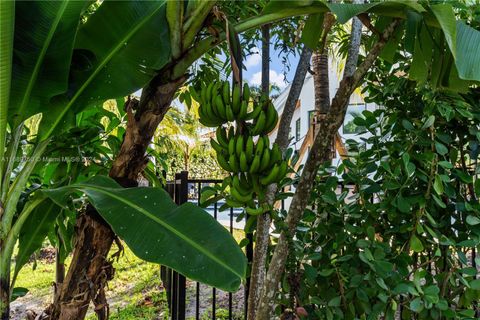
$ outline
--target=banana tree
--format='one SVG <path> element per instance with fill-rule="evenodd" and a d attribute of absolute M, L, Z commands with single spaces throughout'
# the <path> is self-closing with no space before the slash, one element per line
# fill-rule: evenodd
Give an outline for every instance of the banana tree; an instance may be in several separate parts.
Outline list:
<path fill-rule="evenodd" d="M 79 112 L 108 98 L 121 97 L 137 90 L 149 82 L 170 59 L 167 24 L 165 20 L 165 2 L 106 2 L 91 14 L 87 14 L 89 2 L 72 1 L 6 2 L 0 4 L 1 29 L 0 48 L 0 86 L 1 90 L 0 121 L 0 311 L 1 319 L 9 319 L 9 301 L 16 294 L 14 284 L 16 276 L 32 252 L 40 245 L 61 209 L 68 206 L 67 195 L 79 194 L 98 210 L 102 221 L 127 243 L 138 256 L 148 261 L 165 264 L 194 279 L 231 291 L 237 290 L 245 276 L 246 270 L 245 257 L 231 235 L 208 214 L 192 204 L 176 206 L 165 191 L 157 188 L 122 188 L 111 178 L 98 176 L 83 182 L 52 190 L 38 190 L 29 181 L 35 168 L 44 165 L 47 147 L 65 131 L 75 125 Z M 28 127 L 36 133 L 29 141 L 33 148 L 21 146 L 20 142 Z M 14 268 L 14 276 L 11 278 L 11 260 L 14 248 L 20 237 L 19 249 Z M 39 125 L 28 119 L 39 113 L 43 116 Z M 209 238 L 209 232 L 215 232 L 217 239 Z M 98 30 L 102 30 L 102 37 L 94 37 Z"/>
<path fill-rule="evenodd" d="M 188 77 L 187 72 L 192 63 L 209 50 L 225 39 L 225 32 L 216 28 L 211 37 L 207 30 L 212 30 L 212 11 L 215 1 L 166 2 L 162 1 L 142 2 L 104 2 L 92 14 L 82 17 L 87 21 L 78 26 L 78 13 L 73 31 L 68 28 L 67 17 L 71 18 L 69 9 L 75 2 L 50 3 L 45 1 L 36 6 L 59 6 L 58 10 L 49 10 L 48 23 L 36 23 L 35 26 L 49 26 L 54 32 L 47 32 L 41 43 L 48 43 L 47 47 L 41 45 L 34 57 L 41 57 L 40 62 L 31 67 L 35 79 L 42 75 L 53 77 L 56 85 L 45 89 L 46 81 L 33 81 L 39 85 L 27 85 L 25 102 L 10 109 L 8 117 L 13 128 L 29 115 L 44 112 L 36 152 L 40 154 L 50 138 L 73 123 L 74 114 L 87 105 L 110 98 L 128 94 L 144 86 L 141 101 L 131 101 L 127 106 L 128 124 L 123 143 L 109 174 L 124 186 L 132 186 L 146 164 L 145 152 L 157 126 L 167 111 L 177 89 Z M 62 288 L 62 293 L 54 308 L 53 317 L 83 319 L 86 310 L 78 306 L 88 304 L 103 283 L 93 283 L 93 288 L 82 287 L 79 275 L 86 273 L 93 279 L 97 279 L 102 269 L 103 264 L 94 259 L 79 259 L 88 256 L 87 251 L 95 256 L 106 257 L 114 237 L 111 227 L 97 214 L 85 214 L 77 221 L 78 234 L 88 234 L 92 237 L 78 237 L 74 258 Z M 236 24 L 235 29 L 239 32 L 291 16 L 322 13 L 333 10 L 340 18 L 348 20 L 349 14 L 373 13 L 405 19 L 408 11 L 420 8 L 413 3 L 389 2 L 350 7 L 316 1 L 274 2 L 268 11 Z M 13 48 L 13 15 L 15 10 L 15 26 L 34 35 L 36 30 L 28 19 L 22 24 L 21 12 L 30 19 L 42 19 L 39 10 L 32 11 L 32 4 L 25 5 L 2 2 L 2 30 L 1 49 L 2 86 L 1 129 L 6 128 L 9 95 L 4 95 L 10 87 L 9 71 Z M 475 46 L 477 33 L 466 25 L 461 24 L 457 27 L 456 46 L 466 50 L 462 52 L 463 60 L 455 59 L 460 77 L 479 80 L 478 68 L 480 56 Z M 451 21 L 443 25 L 430 10 L 418 10 L 428 24 L 437 27 L 445 25 L 452 35 Z M 55 54 L 69 61 L 66 68 L 62 63 L 49 67 L 54 69 L 44 68 L 44 61 L 57 61 Z M 7 133 L 2 133 L 0 144 L 5 145 Z M 74 301 L 75 296 L 84 296 L 86 301 Z M 32 46 L 27 46 L 17 52 L 25 52 Z M 67 28 L 57 33 L 57 28 Z"/>

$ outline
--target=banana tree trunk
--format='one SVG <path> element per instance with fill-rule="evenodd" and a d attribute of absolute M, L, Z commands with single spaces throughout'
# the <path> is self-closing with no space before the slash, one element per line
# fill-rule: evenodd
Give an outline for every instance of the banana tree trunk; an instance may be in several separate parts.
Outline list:
<path fill-rule="evenodd" d="M 10 281 L 9 272 L 10 268 L 8 267 L 3 269 L 7 270 L 7 274 L 0 274 L 0 319 L 3 320 L 7 320 L 9 319 L 10 307 L 10 297 L 9 293 L 10 289 Z M 2 248 L 2 241 L 0 241 L 0 248 Z"/>
<path fill-rule="evenodd" d="M 105 298 L 104 289 L 108 281 L 112 279 L 114 272 L 111 261 L 107 258 L 116 237 L 110 227 L 93 208 L 89 208 L 77 218 L 75 230 L 75 244 L 73 252 L 73 258 L 64 281 L 59 290 L 58 298 L 49 306 L 45 312 L 51 320 L 80 320 L 84 319 L 91 300 L 95 305 L 95 311 L 99 319 L 108 319 L 108 305 Z M 155 78 L 145 90 L 140 101 L 134 100 L 128 100 L 125 106 L 128 115 L 126 131 L 121 148 L 110 170 L 110 176 L 124 187 L 137 186 L 137 179 L 147 164 L 146 151 L 156 129 L 170 107 L 175 92 L 186 79 L 183 75 L 180 79 L 159 81 Z"/>

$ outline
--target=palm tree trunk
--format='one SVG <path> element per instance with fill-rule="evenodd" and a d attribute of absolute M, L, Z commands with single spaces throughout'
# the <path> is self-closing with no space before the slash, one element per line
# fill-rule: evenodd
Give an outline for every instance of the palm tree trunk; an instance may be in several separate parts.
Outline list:
<path fill-rule="evenodd" d="M 312 67 L 314 74 L 313 76 L 314 80 L 315 106 L 314 137 L 318 132 L 320 126 L 318 125 L 321 121 L 325 121 L 325 117 L 330 107 L 329 79 L 328 54 L 328 50 L 322 50 L 323 52 L 316 51 L 312 57 Z M 333 156 L 331 151 L 325 155 L 324 161 L 330 161 Z M 328 149 L 331 150 L 333 145 L 333 139 L 329 142 Z"/>
<path fill-rule="evenodd" d="M 314 82 L 315 102 L 315 113 L 319 116 L 324 115 L 328 112 L 330 105 L 329 82 L 329 75 L 328 58 L 328 54 L 325 49 L 324 52 L 320 52 L 316 51 L 312 56 L 312 65 Z"/>
<path fill-rule="evenodd" d="M 77 218 L 75 230 L 75 243 L 72 260 L 63 284 L 58 288 L 59 292 L 58 298 L 49 306 L 45 312 L 52 320 L 84 320 L 90 301 L 94 302 L 98 318 L 103 319 L 108 318 L 108 307 L 106 303 L 104 289 L 108 280 L 112 279 L 114 270 L 107 256 L 116 237 L 110 227 L 93 208 L 89 208 Z M 145 153 L 157 127 L 170 107 L 175 92 L 186 79 L 183 75 L 180 79 L 172 80 L 168 79 L 161 82 L 155 79 L 144 90 L 140 101 L 134 100 L 127 101 L 126 106 L 128 118 L 126 131 L 121 148 L 110 170 L 110 176 L 123 186 L 128 187 L 136 186 L 138 177 L 148 162 Z"/>

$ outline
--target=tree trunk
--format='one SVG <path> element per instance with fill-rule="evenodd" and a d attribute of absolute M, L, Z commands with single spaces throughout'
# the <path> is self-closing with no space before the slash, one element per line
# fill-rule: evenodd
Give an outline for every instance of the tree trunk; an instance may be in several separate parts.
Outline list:
<path fill-rule="evenodd" d="M 312 56 L 312 67 L 313 71 L 315 100 L 315 112 L 318 117 L 319 115 L 319 120 L 321 120 L 321 116 L 326 114 L 328 112 L 330 105 L 329 82 L 329 77 L 328 58 L 328 54 L 325 49 L 323 53 L 315 52 Z"/>
<path fill-rule="evenodd" d="M 255 312 L 259 297 L 259 284 L 263 284 L 266 272 L 266 263 L 269 241 L 269 231 L 271 223 L 271 217 L 269 213 L 261 214 L 257 219 L 257 223 L 255 243 L 256 245 L 254 251 L 252 265 L 249 282 L 248 295 L 248 302 L 247 319 L 255 319 Z M 269 78 L 270 62 L 270 28 L 268 24 L 261 27 L 262 35 L 262 63 L 261 86 L 261 94 L 264 95 L 269 96 L 270 77 Z"/>
<path fill-rule="evenodd" d="M 75 233 L 75 246 L 73 252 L 73 258 L 58 297 L 46 310 L 51 319 L 70 320 L 81 320 L 85 317 L 90 301 L 94 301 L 96 314 L 101 319 L 106 319 L 108 315 L 108 304 L 106 304 L 104 289 L 108 280 L 113 277 L 114 271 L 108 255 L 115 237 L 110 227 L 93 208 L 89 208 L 77 218 Z M 186 76 L 172 81 L 168 79 L 160 82 L 155 78 L 144 91 L 140 102 L 136 100 L 129 100 L 125 105 L 128 117 L 126 130 L 121 148 L 110 170 L 110 176 L 123 186 L 128 187 L 136 186 L 138 177 L 148 162 L 146 151 L 156 129 L 158 125 L 170 107 L 175 92 L 186 79 Z"/>
<path fill-rule="evenodd" d="M 56 300 L 60 293 L 59 288 L 61 288 L 65 278 L 65 265 L 60 259 L 60 249 L 61 248 L 57 247 L 55 253 L 55 281 L 54 296 L 54 300 Z"/>
<path fill-rule="evenodd" d="M 347 58 L 346 71 L 330 107 L 325 120 L 320 123 L 319 133 L 316 138 L 311 149 L 288 213 L 286 218 L 287 230 L 282 231 L 270 263 L 258 310 L 256 319 L 261 320 L 269 319 L 274 307 L 275 297 L 285 266 L 288 255 L 288 237 L 294 235 L 298 223 L 307 205 L 316 175 L 318 166 L 329 150 L 328 145 L 343 122 L 346 110 L 350 96 L 358 85 L 378 56 L 400 21 L 395 19 L 385 30 L 380 38 L 372 48 L 362 63 L 356 70 L 352 66 L 356 66 L 357 62 L 361 31 L 361 25 L 357 23 L 352 24 L 351 49 Z M 354 70 L 351 75 L 347 73 L 347 65 L 349 71 Z"/>
<path fill-rule="evenodd" d="M 270 234 L 270 229 L 271 219 L 270 214 L 264 214 L 258 217 L 257 224 L 255 248 L 254 257 L 252 265 L 248 302 L 248 308 L 247 319 L 254 320 L 260 297 L 261 289 L 264 285 L 266 272 L 266 264 Z M 278 144 L 283 153 L 288 147 L 288 139 L 289 129 L 297 101 L 302 90 L 306 74 L 308 70 L 312 51 L 305 46 L 302 52 L 288 96 L 283 111 L 280 122 L 279 129 L 275 143 Z M 273 204 L 277 188 L 276 184 L 272 184 L 267 188 L 266 200 L 269 204 Z M 264 87 L 262 82 L 262 89 Z"/>
<path fill-rule="evenodd" d="M 9 271 L 7 271 L 7 274 L 3 275 L 0 276 L 0 319 L 3 320 L 7 320 L 9 319 L 10 309 L 10 293 L 9 295 L 10 287 L 10 282 Z M 2 248 L 2 242 L 0 239 L 0 248 Z M 6 270 L 10 270 L 9 266 Z"/>
<path fill-rule="evenodd" d="M 315 116 L 314 137 L 318 134 L 320 128 L 319 123 L 326 120 L 325 117 L 329 110 L 330 106 L 329 78 L 328 55 L 328 51 L 323 49 L 323 52 L 317 52 L 312 55 L 312 67 L 314 74 L 313 76 L 314 80 L 315 108 Z M 328 152 L 323 159 L 323 161 L 327 161 L 332 160 L 332 152 Z M 332 150 L 333 142 L 332 138 L 327 146 L 328 150 Z"/>

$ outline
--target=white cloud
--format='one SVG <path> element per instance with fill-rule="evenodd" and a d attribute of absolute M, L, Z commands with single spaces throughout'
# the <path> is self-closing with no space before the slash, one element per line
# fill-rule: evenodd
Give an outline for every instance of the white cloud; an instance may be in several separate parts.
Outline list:
<path fill-rule="evenodd" d="M 250 68 L 258 66 L 261 62 L 261 56 L 258 48 L 252 48 L 252 52 L 254 52 L 248 56 L 247 57 L 244 63 L 244 64 L 247 69 Z"/>
<path fill-rule="evenodd" d="M 270 79 L 270 83 L 274 84 L 280 88 L 281 89 L 283 89 L 286 85 L 283 74 L 279 73 L 278 73 L 274 70 L 271 69 L 269 72 Z M 253 74 L 249 81 L 250 85 L 260 86 L 261 84 L 261 72 L 258 72 Z"/>

